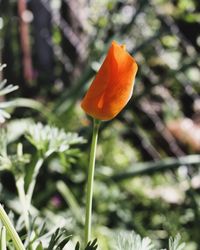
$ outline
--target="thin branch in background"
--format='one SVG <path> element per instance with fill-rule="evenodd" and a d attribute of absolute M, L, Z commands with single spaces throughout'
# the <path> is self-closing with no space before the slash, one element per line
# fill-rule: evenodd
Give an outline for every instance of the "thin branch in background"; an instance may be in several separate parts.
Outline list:
<path fill-rule="evenodd" d="M 181 167 L 179 166 L 191 165 L 196 167 L 200 167 L 200 155 L 196 154 L 198 155 L 191 155 L 179 157 L 180 158 L 169 157 L 162 160 L 159 160 L 155 162 L 154 161 L 142 163 L 136 163 L 131 167 L 127 170 L 119 173 L 114 174 L 111 178 L 117 181 L 120 181 L 138 176 L 144 175 L 148 175 L 148 176 L 156 173 L 168 171 L 171 169 L 175 169 Z"/>
<path fill-rule="evenodd" d="M 140 107 L 153 122 L 155 126 L 156 129 L 159 133 L 164 139 L 168 144 L 171 150 L 174 154 L 176 156 L 184 156 L 185 154 L 181 148 L 180 148 L 171 132 L 167 129 L 165 125 L 156 112 L 153 108 L 154 107 L 150 106 L 147 100 L 144 100 L 140 105 Z"/>
<path fill-rule="evenodd" d="M 80 39 L 71 28 L 67 22 L 61 17 L 60 13 L 56 10 L 52 11 L 50 7 L 46 2 L 47 1 L 41 0 L 41 2 L 48 12 L 50 12 L 52 16 L 52 23 L 58 27 L 59 27 L 63 34 L 70 42 L 76 49 L 81 59 L 85 51 L 83 47 L 83 44 L 81 40 Z"/>
<path fill-rule="evenodd" d="M 18 13 L 20 20 L 20 37 L 22 53 L 23 69 L 24 78 L 26 81 L 30 81 L 33 80 L 33 71 L 32 60 L 30 44 L 29 33 L 29 28 L 28 21 L 29 23 L 30 14 L 27 10 L 26 5 L 26 0 L 18 0 Z"/>
<path fill-rule="evenodd" d="M 129 117 L 125 117 L 124 120 L 129 126 L 129 130 L 132 131 L 130 132 L 136 135 L 140 141 L 140 142 L 142 149 L 144 149 L 151 158 L 151 159 L 156 160 L 161 159 L 161 155 L 160 154 L 157 150 L 153 145 L 149 139 L 142 130 L 142 129 L 139 128 L 139 126 L 135 126 L 133 123 L 133 119 L 129 119 Z M 135 120 L 134 121 L 135 123 Z"/>

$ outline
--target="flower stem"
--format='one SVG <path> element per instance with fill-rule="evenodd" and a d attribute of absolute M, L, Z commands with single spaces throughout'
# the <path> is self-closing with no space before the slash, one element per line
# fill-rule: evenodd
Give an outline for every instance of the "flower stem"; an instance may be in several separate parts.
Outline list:
<path fill-rule="evenodd" d="M 2 250 L 6 250 L 6 229 L 4 225 L 1 229 L 0 236 L 0 249 Z"/>
<path fill-rule="evenodd" d="M 13 241 L 13 242 L 15 246 L 16 250 L 25 250 L 25 248 L 17 233 L 10 220 L 8 216 L 3 208 L 1 204 L 0 205 L 0 219 L 5 227 L 6 229 L 6 230 Z"/>
<path fill-rule="evenodd" d="M 36 183 L 36 180 L 39 173 L 41 167 L 44 161 L 44 159 L 43 158 L 39 158 L 35 166 L 31 182 L 28 188 L 26 196 L 28 209 L 30 208 L 32 198 Z"/>
<path fill-rule="evenodd" d="M 87 188 L 86 195 L 86 205 L 85 224 L 85 246 L 90 241 L 91 237 L 91 226 L 92 208 L 92 203 L 93 189 L 94 175 L 95 163 L 96 151 L 98 135 L 99 128 L 100 124 L 100 121 L 94 119 L 93 124 L 93 130 L 92 141 L 91 145 L 90 158 L 88 172 Z"/>
<path fill-rule="evenodd" d="M 20 201 L 22 207 L 24 220 L 27 232 L 28 232 L 30 227 L 29 218 L 28 206 L 27 205 L 26 197 L 24 189 L 24 179 L 23 177 L 19 177 L 16 181 L 16 185 L 18 193 L 18 194 Z"/>

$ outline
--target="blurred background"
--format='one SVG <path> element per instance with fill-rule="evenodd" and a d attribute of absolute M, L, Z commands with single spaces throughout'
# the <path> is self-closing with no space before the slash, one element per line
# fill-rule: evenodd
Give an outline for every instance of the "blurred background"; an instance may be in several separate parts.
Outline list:
<path fill-rule="evenodd" d="M 200 1 L 192 0 L 72 0 L 0 0 L 0 63 L 7 65 L 0 78 L 7 78 L 8 83 L 19 85 L 19 90 L 9 95 L 8 99 L 21 98 L 21 107 L 11 109 L 13 120 L 26 122 L 27 118 L 55 125 L 68 131 L 74 131 L 91 140 L 91 121 L 80 108 L 80 101 L 104 58 L 112 39 L 125 44 L 129 53 L 134 56 L 139 66 L 133 96 L 127 107 L 113 121 L 102 124 L 97 159 L 96 178 L 94 196 L 94 208 L 95 236 L 99 239 L 102 249 L 111 249 L 109 245 L 116 230 L 133 230 L 144 236 L 149 236 L 156 241 L 158 246 L 165 247 L 169 236 L 179 232 L 187 243 L 187 250 L 200 250 L 200 170 L 200 56 Z M 34 198 L 34 205 L 42 211 L 51 210 L 60 215 L 67 210 L 69 217 L 73 215 L 64 199 L 55 187 L 55 181 L 62 179 L 74 194 L 80 207 L 84 208 L 83 192 L 86 179 L 86 170 L 88 161 L 89 143 L 81 145 L 81 151 L 73 159 L 63 158 L 59 162 L 56 157 L 49 159 L 39 177 L 37 189 L 40 195 Z M 11 177 L 3 173 L 1 179 L 5 192 L 12 194 L 16 193 Z M 26 97 L 43 104 L 45 110 L 27 108 L 29 104 Z M 75 222 L 70 230 L 77 233 L 81 227 Z M 20 132 L 15 142 L 21 138 Z M 30 148 L 27 145 L 27 151 L 32 152 Z"/>

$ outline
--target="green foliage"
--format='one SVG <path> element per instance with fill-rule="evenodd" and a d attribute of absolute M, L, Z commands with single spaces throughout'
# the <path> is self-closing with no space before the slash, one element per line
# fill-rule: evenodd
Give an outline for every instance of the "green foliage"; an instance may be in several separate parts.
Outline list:
<path fill-rule="evenodd" d="M 28 163 L 30 162 L 30 155 L 28 154 L 23 154 L 22 150 L 23 152 L 22 144 L 19 143 L 17 146 L 17 152 L 16 154 L 8 155 L 7 150 L 7 135 L 4 129 L 1 129 L 0 132 L 0 145 L 2 145 L 1 149 L 0 150 L 0 170 L 8 170 L 12 172 L 13 172 L 14 176 L 16 173 L 16 175 L 24 173 L 24 166 Z"/>
<path fill-rule="evenodd" d="M 115 249 L 118 250 L 154 250 L 156 249 L 152 242 L 150 238 L 147 237 L 143 238 L 139 235 L 136 234 L 132 232 L 133 233 L 123 232 L 125 233 L 120 233 L 117 239 L 117 245 Z M 180 234 L 177 234 L 174 239 L 171 237 L 170 236 L 169 243 L 169 250 L 184 250 L 185 248 L 185 243 L 181 243 L 181 238 Z"/>
<path fill-rule="evenodd" d="M 10 84 L 6 86 L 5 86 L 7 82 L 6 80 L 2 80 L 2 82 L 0 78 L 0 97 L 4 96 L 18 89 L 18 86 L 13 86 L 15 85 Z M 5 101 L 0 103 L 0 123 L 1 123 L 5 122 L 5 120 L 10 118 L 10 114 L 4 109 L 7 108 L 7 102 L 5 102 Z M 1 71 L 7 66 L 5 65 L 1 65 L 0 63 L 0 74 L 1 76 Z"/>
<path fill-rule="evenodd" d="M 6 230 L 4 226 L 3 226 L 1 227 L 0 228 L 0 249 L 2 250 L 6 250 Z"/>
<path fill-rule="evenodd" d="M 185 249 L 185 243 L 181 243 L 181 238 L 180 234 L 179 235 L 178 233 L 174 239 L 171 237 L 170 236 L 169 243 L 169 250 L 181 250 Z"/>
<path fill-rule="evenodd" d="M 96 239 L 93 241 L 88 243 L 85 249 L 86 250 L 96 250 L 98 246 L 97 243 L 97 239 Z"/>
<path fill-rule="evenodd" d="M 119 250 L 133 250 L 131 249 L 138 250 L 153 250 L 155 249 L 151 241 L 148 237 L 146 237 L 142 239 L 141 236 L 138 235 L 132 232 L 133 233 L 124 233 L 126 232 L 119 234 L 118 238 L 117 239 L 117 247 L 114 249 Z"/>
<path fill-rule="evenodd" d="M 47 250 L 52 250 L 56 249 L 60 250 L 64 248 L 64 247 L 70 239 L 70 236 L 67 236 L 66 238 L 66 230 L 58 228 L 54 234 L 52 235 L 48 248 L 47 246 Z"/>
<path fill-rule="evenodd" d="M 56 152 L 60 152 L 61 153 L 68 150 L 70 146 L 77 144 L 83 143 L 86 141 L 76 133 L 65 133 L 63 129 L 59 129 L 55 127 L 47 125 L 45 125 L 45 126 L 40 123 L 37 124 L 31 125 L 28 129 L 27 135 L 26 136 L 29 141 L 36 147 L 39 152 L 41 152 L 44 157 L 47 157 Z"/>

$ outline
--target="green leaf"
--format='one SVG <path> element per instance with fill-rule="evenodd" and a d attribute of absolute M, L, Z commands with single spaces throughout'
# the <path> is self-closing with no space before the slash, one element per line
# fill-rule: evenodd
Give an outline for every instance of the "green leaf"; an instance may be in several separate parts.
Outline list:
<path fill-rule="evenodd" d="M 0 230 L 0 249 L 2 250 L 6 250 L 6 229 L 3 225 L 2 228 Z"/>
<path fill-rule="evenodd" d="M 169 240 L 169 250 L 183 250 L 185 247 L 185 243 L 181 243 L 181 238 L 180 234 L 177 234 L 173 240 L 173 237 L 170 237 Z"/>
<path fill-rule="evenodd" d="M 0 81 L 0 96 L 2 96 L 7 95 L 7 94 L 12 92 L 18 89 L 18 86 L 13 86 L 15 85 L 10 84 L 6 86 L 5 86 L 7 82 L 7 80 L 4 80 Z M 9 119 L 10 118 L 10 114 L 4 110 L 6 107 L 6 102 L 1 102 L 0 105 L 0 123 L 4 123 L 6 119 Z M 3 65 L 0 64 L 0 74 L 1 72 L 5 66 L 5 64 Z"/>
<path fill-rule="evenodd" d="M 131 233 L 125 232 L 118 234 L 117 242 L 117 246 L 113 249 L 118 250 L 153 250 L 155 249 L 150 238 L 146 237 L 145 238 L 141 238 L 141 236 L 134 233 L 134 232 Z"/>
<path fill-rule="evenodd" d="M 79 250 L 80 248 L 80 243 L 78 241 L 75 247 L 75 250 Z"/>
<path fill-rule="evenodd" d="M 37 247 L 36 250 L 44 250 L 44 249 L 41 242 L 40 242 Z"/>
<path fill-rule="evenodd" d="M 93 240 L 95 241 L 90 241 L 87 245 L 85 249 L 86 250 L 96 250 L 98 246 L 97 243 L 97 239 Z"/>
<path fill-rule="evenodd" d="M 66 230 L 62 228 L 58 228 L 52 236 L 48 247 L 47 250 L 55 250 L 53 249 L 61 250 L 67 243 L 71 238 L 71 235 L 66 235 Z"/>
<path fill-rule="evenodd" d="M 52 153 L 57 152 L 63 152 L 67 151 L 70 147 L 70 146 L 76 144 L 83 143 L 86 141 L 76 133 L 69 133 L 71 132 L 66 133 L 63 129 L 59 129 L 56 127 L 40 124 L 42 123 L 36 123 L 38 124 L 34 124 L 28 128 L 27 134 L 26 136 L 29 141 L 46 157 L 50 156 Z"/>
<path fill-rule="evenodd" d="M 69 241 L 71 237 L 72 236 L 69 236 L 67 237 L 60 242 L 57 247 L 58 249 L 62 250 L 64 247 Z"/>

